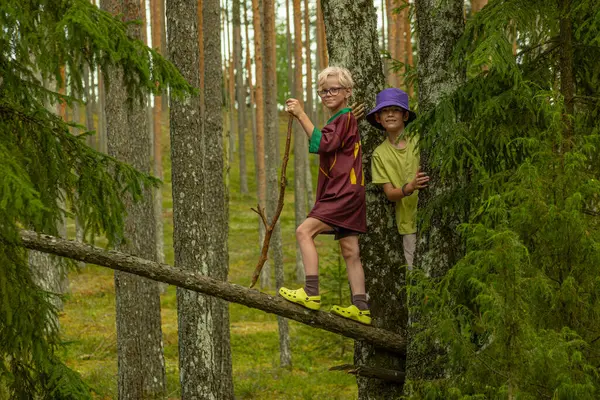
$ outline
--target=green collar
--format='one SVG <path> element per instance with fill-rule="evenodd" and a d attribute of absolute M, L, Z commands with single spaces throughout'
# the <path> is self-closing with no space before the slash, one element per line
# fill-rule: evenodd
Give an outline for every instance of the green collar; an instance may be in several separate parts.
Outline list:
<path fill-rule="evenodd" d="M 346 107 L 339 111 L 334 115 L 327 121 L 327 124 L 329 124 L 339 116 L 345 113 L 351 112 L 353 110 L 349 107 Z"/>

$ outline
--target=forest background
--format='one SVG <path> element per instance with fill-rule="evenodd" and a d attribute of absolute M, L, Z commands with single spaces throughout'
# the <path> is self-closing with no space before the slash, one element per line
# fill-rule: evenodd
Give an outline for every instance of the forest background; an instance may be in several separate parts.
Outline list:
<path fill-rule="evenodd" d="M 344 2 L 199 2 L 190 16 L 189 2 L 131 1 L 101 1 L 98 5 L 79 0 L 71 2 L 40 2 L 2 4 L 3 46 L 0 83 L 2 128 L 2 271 L 0 397 L 30 398 L 34 393 L 51 398 L 183 398 L 194 395 L 193 383 L 202 382 L 201 393 L 217 393 L 218 398 L 393 398 L 402 395 L 415 398 L 595 398 L 598 385 L 598 197 L 598 63 L 600 13 L 591 1 L 449 1 L 381 2 L 356 2 L 357 8 Z M 344 63 L 341 41 L 327 45 L 325 36 L 340 34 L 333 13 L 356 19 L 378 15 L 369 41 L 383 57 L 384 84 L 408 90 L 421 117 L 415 126 L 422 135 L 423 160 L 436 180 L 429 194 L 424 194 L 420 270 L 408 281 L 414 327 L 406 332 L 407 309 L 403 290 L 390 278 L 391 294 L 400 294 L 397 308 L 382 309 L 401 321 L 400 334 L 410 338 L 407 368 L 402 357 L 376 354 L 359 344 L 353 353 L 351 340 L 233 303 L 227 309 L 223 303 L 92 265 L 79 264 L 74 271 L 55 258 L 18 250 L 18 230 L 22 227 L 115 248 L 177 266 L 201 259 L 200 272 L 247 287 L 265 230 L 251 207 L 265 207 L 271 216 L 276 205 L 277 169 L 282 156 L 288 116 L 280 108 L 285 98 L 302 94 L 311 117 L 322 125 L 327 118 L 315 95 L 315 74 L 332 60 Z M 312 203 L 318 165 L 306 155 L 301 131 L 294 130 L 294 179 L 288 182 L 280 226 L 274 229 L 271 258 L 260 278 L 261 291 L 273 293 L 283 283 L 304 280 L 293 232 Z M 340 251 L 331 237 L 318 240 L 326 305 L 348 301 L 349 295 Z M 361 357 L 388 358 L 381 364 L 408 377 L 406 388 L 397 382 L 380 384 L 328 369 L 339 364 L 361 364 Z M 196 324 L 215 341 L 195 342 L 184 334 Z M 210 310 L 202 324 L 190 316 L 196 306 Z M 119 26 L 98 11 L 97 6 L 128 21 Z M 200 175 L 205 192 L 197 197 L 189 183 Z M 131 313 L 144 313 L 145 325 L 131 324 Z M 186 169 L 195 150 L 204 164 Z M 129 39 L 138 38 L 158 51 L 148 52 Z M 372 104 L 375 94 L 358 91 L 358 98 Z M 163 179 L 161 184 L 119 162 Z M 200 368 L 194 354 L 211 354 Z M 91 42 L 77 42 L 82 33 L 96 35 Z M 354 65 L 359 81 L 365 83 L 365 71 Z M 195 204 L 214 214 L 195 215 Z M 199 122 L 207 139 L 198 144 Z M 165 62 L 160 53 L 176 65 L 181 75 Z M 28 289 L 39 285 L 50 293 Z M 334 7 L 347 4 L 347 14 Z"/>

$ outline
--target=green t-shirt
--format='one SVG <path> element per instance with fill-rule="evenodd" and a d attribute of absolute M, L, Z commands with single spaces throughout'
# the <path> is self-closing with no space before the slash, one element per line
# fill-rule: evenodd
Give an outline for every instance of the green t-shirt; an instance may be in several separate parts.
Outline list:
<path fill-rule="evenodd" d="M 372 178 L 372 182 L 376 184 L 390 183 L 396 188 L 400 188 L 405 184 L 411 182 L 414 178 L 418 170 L 420 159 L 416 146 L 418 142 L 418 137 L 407 138 L 407 146 L 403 149 L 397 149 L 387 139 L 375 149 L 371 160 Z M 406 197 L 395 203 L 396 223 L 400 234 L 409 234 L 416 233 L 418 191 L 412 195 Z"/>

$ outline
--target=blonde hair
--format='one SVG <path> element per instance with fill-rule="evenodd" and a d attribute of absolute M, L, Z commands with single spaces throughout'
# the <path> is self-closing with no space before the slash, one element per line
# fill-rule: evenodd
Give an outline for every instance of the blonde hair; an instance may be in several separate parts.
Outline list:
<path fill-rule="evenodd" d="M 341 67 L 333 66 L 329 66 L 320 72 L 318 76 L 318 85 L 320 88 L 324 84 L 328 77 L 333 76 L 337 77 L 340 83 L 344 88 L 351 89 L 353 88 L 354 84 L 351 73 L 348 69 Z"/>

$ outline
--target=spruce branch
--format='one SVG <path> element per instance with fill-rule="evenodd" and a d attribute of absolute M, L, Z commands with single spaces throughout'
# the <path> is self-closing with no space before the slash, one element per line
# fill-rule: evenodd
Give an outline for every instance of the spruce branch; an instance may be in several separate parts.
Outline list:
<path fill-rule="evenodd" d="M 270 224 L 267 224 L 267 218 L 263 209 L 258 204 L 257 209 L 251 209 L 259 215 L 266 229 L 266 230 L 260 257 L 252 277 L 251 288 L 255 285 L 257 281 L 264 264 L 268 258 L 268 250 L 271 237 L 280 215 L 283 208 L 284 202 L 285 189 L 287 184 L 286 179 L 286 170 L 289 159 L 291 136 L 293 121 L 294 116 L 290 116 L 288 122 L 288 126 L 286 139 L 286 143 L 280 178 L 280 186 L 278 203 L 277 208 Z"/>

